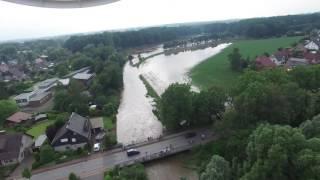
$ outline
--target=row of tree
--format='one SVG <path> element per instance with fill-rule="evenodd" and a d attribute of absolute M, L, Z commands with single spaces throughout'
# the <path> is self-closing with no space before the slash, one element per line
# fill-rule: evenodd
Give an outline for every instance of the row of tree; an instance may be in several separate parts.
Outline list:
<path fill-rule="evenodd" d="M 314 14 L 296 15 L 272 17 L 268 18 L 259 18 L 249 19 L 231 22 L 227 22 L 196 24 L 191 24 L 172 27 L 157 27 L 126 31 L 122 32 L 108 32 L 97 34 L 81 36 L 73 36 L 66 41 L 64 46 L 68 49 L 74 52 L 83 50 L 85 48 L 90 45 L 96 45 L 113 46 L 120 49 L 153 44 L 158 44 L 183 38 L 188 36 L 201 35 L 199 34 L 205 35 L 202 37 L 219 38 L 244 37 L 253 38 L 259 38 L 274 37 L 286 35 L 301 35 L 309 32 L 316 28 L 320 28 L 320 16 L 319 12 Z"/>

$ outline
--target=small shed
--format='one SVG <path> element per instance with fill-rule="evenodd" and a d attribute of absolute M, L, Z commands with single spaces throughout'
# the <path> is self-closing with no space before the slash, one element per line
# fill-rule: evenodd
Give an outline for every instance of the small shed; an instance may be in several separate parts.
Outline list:
<path fill-rule="evenodd" d="M 92 133 L 97 134 L 103 131 L 104 129 L 104 124 L 103 119 L 102 117 L 98 117 L 96 118 L 91 118 L 90 120 L 92 127 Z"/>
<path fill-rule="evenodd" d="M 47 114 L 39 114 L 35 116 L 34 119 L 35 122 L 43 121 L 48 119 L 48 118 Z"/>
<path fill-rule="evenodd" d="M 34 147 L 34 151 L 36 151 L 40 150 L 41 146 L 44 144 L 47 139 L 47 136 L 44 134 L 40 135 L 35 141 Z"/>

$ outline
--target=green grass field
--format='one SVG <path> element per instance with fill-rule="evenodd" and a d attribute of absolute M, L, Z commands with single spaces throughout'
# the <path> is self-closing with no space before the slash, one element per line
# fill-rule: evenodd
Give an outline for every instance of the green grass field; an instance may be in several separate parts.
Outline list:
<path fill-rule="evenodd" d="M 278 48 L 283 47 L 289 47 L 295 42 L 299 41 L 303 37 L 283 37 L 279 38 L 256 40 L 243 40 L 234 42 L 232 45 L 225 49 L 220 53 L 216 55 L 201 63 L 192 69 L 189 75 L 192 79 L 193 84 L 194 84 L 202 89 L 206 89 L 213 85 L 217 85 L 222 87 L 229 88 L 233 86 L 236 83 L 237 79 L 241 73 L 234 72 L 230 69 L 229 62 L 227 56 L 231 53 L 234 48 L 239 48 L 241 53 L 244 58 L 249 57 L 251 61 L 257 56 L 262 54 L 266 52 L 271 54 L 275 52 Z"/>
<path fill-rule="evenodd" d="M 32 126 L 33 127 L 26 132 L 26 133 L 33 136 L 36 139 L 39 135 L 44 134 L 45 134 L 46 128 L 50 125 L 54 123 L 54 121 L 46 120 L 48 121 L 44 121 L 36 124 Z"/>

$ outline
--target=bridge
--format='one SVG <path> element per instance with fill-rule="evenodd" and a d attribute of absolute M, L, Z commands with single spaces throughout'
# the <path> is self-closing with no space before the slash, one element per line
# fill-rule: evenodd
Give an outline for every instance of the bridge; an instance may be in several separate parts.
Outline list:
<path fill-rule="evenodd" d="M 67 179 L 70 173 L 73 172 L 79 176 L 83 179 L 92 179 L 92 177 L 103 174 L 107 170 L 111 169 L 116 166 L 122 167 L 131 165 L 135 163 L 142 163 L 151 161 L 169 156 L 189 150 L 194 147 L 203 144 L 216 140 L 218 138 L 211 130 L 207 129 L 199 129 L 194 131 L 197 135 L 190 138 L 186 138 L 185 134 L 191 131 L 186 131 L 162 137 L 161 139 L 156 139 L 146 142 L 126 147 L 126 149 L 131 148 L 137 149 L 141 154 L 129 157 L 128 157 L 124 148 L 119 148 L 109 151 L 101 153 L 97 153 L 90 156 L 84 158 L 50 167 L 39 169 L 32 172 L 33 176 L 30 178 L 33 180 L 53 179 L 60 180 Z M 205 138 L 201 137 L 202 134 L 205 135 Z"/>

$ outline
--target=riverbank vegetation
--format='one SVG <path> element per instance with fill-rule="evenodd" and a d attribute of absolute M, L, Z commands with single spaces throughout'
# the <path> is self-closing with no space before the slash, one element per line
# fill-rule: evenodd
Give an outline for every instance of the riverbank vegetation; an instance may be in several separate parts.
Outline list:
<path fill-rule="evenodd" d="M 234 89 L 229 93 L 228 105 L 221 118 L 207 125 L 213 125 L 213 128 L 219 137 L 219 140 L 203 146 L 194 149 L 194 155 L 189 159 L 197 169 L 201 180 L 208 180 L 213 178 L 230 179 L 307 179 L 319 179 L 318 169 L 320 166 L 319 156 L 320 142 L 318 129 L 320 117 L 319 98 L 320 79 L 317 75 L 320 71 L 320 65 L 313 66 L 297 67 L 289 71 L 283 68 L 279 68 L 260 71 L 254 71 L 250 70 L 246 71 L 241 75 L 236 84 Z M 172 106 L 176 110 L 181 107 L 177 106 Z M 186 98 L 186 101 L 191 99 Z"/>
<path fill-rule="evenodd" d="M 110 171 L 108 171 L 105 173 L 104 180 L 143 180 L 148 180 L 146 172 L 144 166 L 141 164 L 135 164 L 133 165 L 128 167 L 120 168 L 116 167 Z"/>
<path fill-rule="evenodd" d="M 201 63 L 195 67 L 191 70 L 190 75 L 194 84 L 203 89 L 206 89 L 214 85 L 223 87 L 230 88 L 237 82 L 239 75 L 241 75 L 241 71 L 233 71 L 230 67 L 229 56 L 236 47 L 241 54 L 243 58 L 250 62 L 257 56 L 266 53 L 270 54 L 274 52 L 279 48 L 283 47 L 290 47 L 294 43 L 299 41 L 303 37 L 297 36 L 299 37 L 286 37 L 266 39 L 252 40 L 246 40 L 236 41 L 231 45 L 218 54 Z"/>

